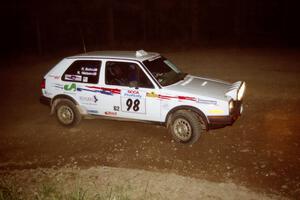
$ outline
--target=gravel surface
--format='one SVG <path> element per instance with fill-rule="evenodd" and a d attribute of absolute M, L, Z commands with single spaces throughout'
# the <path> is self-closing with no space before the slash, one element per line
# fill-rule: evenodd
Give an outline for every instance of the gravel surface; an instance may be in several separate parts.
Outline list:
<path fill-rule="evenodd" d="M 196 178 L 213 182 L 225 183 L 229 182 L 249 188 L 259 193 L 264 192 L 296 199 L 300 196 L 300 97 L 300 54 L 299 50 L 275 49 L 200 49 L 192 51 L 166 52 L 165 54 L 184 71 L 196 75 L 231 81 L 243 80 L 247 82 L 247 89 L 244 101 L 244 114 L 233 126 L 211 131 L 201 136 L 199 141 L 192 146 L 180 145 L 173 141 L 167 130 L 163 127 L 140 123 L 103 120 L 85 120 L 77 127 L 68 129 L 60 126 L 54 116 L 49 115 L 50 109 L 46 106 L 40 104 L 38 100 L 40 93 L 39 85 L 44 74 L 66 54 L 47 58 L 25 57 L 6 59 L 0 69 L 1 96 L 0 101 L 2 117 L 0 123 L 0 169 L 4 170 L 46 168 L 54 167 L 59 168 L 70 164 L 85 168 L 105 166 L 135 169 L 174 174 Z"/>

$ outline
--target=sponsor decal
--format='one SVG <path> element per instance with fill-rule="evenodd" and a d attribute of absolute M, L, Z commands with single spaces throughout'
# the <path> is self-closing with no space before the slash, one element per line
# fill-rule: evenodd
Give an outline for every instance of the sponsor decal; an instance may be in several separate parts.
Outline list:
<path fill-rule="evenodd" d="M 87 71 L 92 72 L 97 72 L 98 70 L 98 68 L 84 67 L 83 68 L 82 66 L 81 71 L 84 71 L 89 72 Z"/>
<path fill-rule="evenodd" d="M 74 83 L 70 84 L 65 84 L 64 86 L 64 90 L 69 91 L 74 91 L 75 93 L 77 86 L 76 88 L 76 84 Z"/>
<path fill-rule="evenodd" d="M 127 92 L 130 94 L 139 94 L 139 91 L 135 90 L 128 90 Z"/>
<path fill-rule="evenodd" d="M 133 98 L 142 98 L 142 95 L 140 95 L 139 91 L 135 90 L 128 90 L 125 94 L 124 92 L 124 97 Z"/>
<path fill-rule="evenodd" d="M 112 116 L 116 116 L 117 114 L 117 112 L 106 111 L 105 114 L 106 115 Z"/>
<path fill-rule="evenodd" d="M 122 97 L 121 100 L 121 110 L 124 112 L 128 112 L 140 114 L 145 114 L 146 112 L 146 103 L 145 98 L 132 98 Z"/>
<path fill-rule="evenodd" d="M 90 97 L 92 96 L 81 96 L 78 98 L 82 101 L 89 102 L 97 103 L 98 100 L 96 96 L 94 95 L 95 96 Z"/>
<path fill-rule="evenodd" d="M 65 76 L 65 80 L 77 81 L 81 82 L 82 80 L 82 76 L 80 75 L 72 75 L 66 74 Z"/>
<path fill-rule="evenodd" d="M 148 97 L 154 98 L 158 98 L 160 96 L 154 92 L 147 92 L 146 95 Z"/>
<path fill-rule="evenodd" d="M 93 76 L 97 76 L 98 74 L 98 68 L 86 67 L 81 67 L 81 69 L 77 71 L 77 76 L 78 78 L 82 76 L 80 75 Z"/>
<path fill-rule="evenodd" d="M 97 72 L 86 72 L 82 71 L 81 74 L 83 75 L 96 76 L 97 74 Z"/>
<path fill-rule="evenodd" d="M 127 90 L 123 92 L 122 91 L 121 102 L 121 108 L 122 112 L 129 112 L 139 114 L 145 114 L 146 112 L 146 105 L 145 92 L 141 92 L 137 90 L 131 89 L 132 90 Z"/>
<path fill-rule="evenodd" d="M 224 114 L 224 111 L 219 109 L 212 109 L 214 110 L 209 110 L 209 113 L 212 114 Z"/>
<path fill-rule="evenodd" d="M 94 96 L 94 102 L 96 103 L 98 100 L 96 96 L 94 94 L 93 98 Z"/>

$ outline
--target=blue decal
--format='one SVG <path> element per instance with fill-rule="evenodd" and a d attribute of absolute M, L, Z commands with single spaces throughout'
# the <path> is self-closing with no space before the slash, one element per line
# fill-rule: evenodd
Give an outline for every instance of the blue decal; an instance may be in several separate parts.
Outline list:
<path fill-rule="evenodd" d="M 98 93 L 108 95 L 112 95 L 114 94 L 110 91 L 98 90 L 94 90 L 83 88 L 77 88 L 77 91 L 85 91 Z"/>
<path fill-rule="evenodd" d="M 88 113 L 95 114 L 99 112 L 96 110 L 87 110 Z"/>

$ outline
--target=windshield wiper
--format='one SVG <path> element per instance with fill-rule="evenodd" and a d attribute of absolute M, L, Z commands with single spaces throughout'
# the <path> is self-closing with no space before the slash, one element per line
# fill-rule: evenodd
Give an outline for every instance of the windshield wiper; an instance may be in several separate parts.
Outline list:
<path fill-rule="evenodd" d="M 187 75 L 187 73 L 179 73 L 179 77 L 178 75 L 179 79 L 179 80 L 183 80 Z"/>
<path fill-rule="evenodd" d="M 183 73 L 179 72 L 181 73 L 175 73 L 171 75 L 174 77 L 170 78 L 169 76 L 169 79 L 166 79 L 166 83 L 165 86 L 168 85 L 174 84 L 175 83 L 179 81 L 184 79 L 186 77 L 187 73 Z"/>

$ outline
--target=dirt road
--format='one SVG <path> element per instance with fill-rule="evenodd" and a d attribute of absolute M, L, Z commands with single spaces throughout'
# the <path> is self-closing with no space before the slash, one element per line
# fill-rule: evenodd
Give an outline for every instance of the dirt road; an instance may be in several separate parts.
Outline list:
<path fill-rule="evenodd" d="M 170 59 L 188 73 L 231 81 L 243 80 L 247 82 L 244 114 L 233 126 L 211 131 L 201 137 L 198 143 L 191 146 L 180 145 L 174 142 L 165 128 L 141 123 L 100 120 L 85 120 L 76 128 L 68 129 L 60 126 L 54 117 L 49 115 L 49 108 L 39 103 L 39 84 L 43 76 L 59 59 L 55 57 L 43 58 L 26 57 L 7 60 L 0 67 L 1 81 L 1 96 L 0 101 L 2 117 L 0 123 L 0 169 L 17 169 L 71 165 L 75 165 L 84 168 L 102 166 L 108 166 L 141 169 L 178 174 L 218 182 L 232 182 L 255 190 L 283 195 L 295 199 L 300 196 L 300 65 L 300 51 L 296 50 L 274 49 L 202 49 L 193 51 L 164 53 Z"/>

